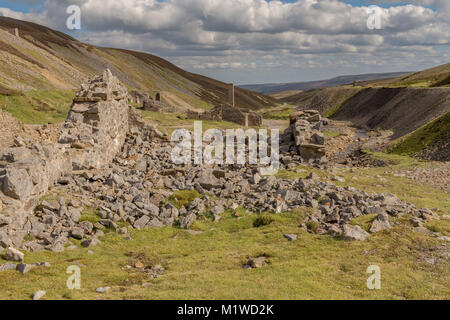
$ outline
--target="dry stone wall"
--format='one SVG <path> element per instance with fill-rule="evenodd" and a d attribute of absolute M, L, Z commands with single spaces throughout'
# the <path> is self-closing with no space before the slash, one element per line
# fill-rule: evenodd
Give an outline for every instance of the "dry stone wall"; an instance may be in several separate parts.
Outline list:
<path fill-rule="evenodd" d="M 108 164 L 120 150 L 125 140 L 126 134 L 128 130 L 128 91 L 108 69 L 102 76 L 91 79 L 87 85 L 82 85 L 82 90 L 78 92 L 70 111 L 69 115 L 61 134 L 59 141 L 62 144 L 67 146 L 72 156 L 73 169 L 77 170 L 101 168 Z"/>
<path fill-rule="evenodd" d="M 134 108 L 129 107 L 127 90 L 110 71 L 106 70 L 101 76 L 91 79 L 87 84 L 83 84 L 73 103 L 57 144 L 44 144 L 40 143 L 28 145 L 20 140 L 16 140 L 17 146 L 0 151 L 0 246 L 5 247 L 11 245 L 21 248 L 23 237 L 33 229 L 33 224 L 39 223 L 32 214 L 39 198 L 63 177 L 69 175 L 74 171 L 86 169 L 100 169 L 108 165 L 121 150 L 128 132 L 132 129 L 140 131 L 148 137 L 165 137 L 160 132 L 145 123 Z"/>

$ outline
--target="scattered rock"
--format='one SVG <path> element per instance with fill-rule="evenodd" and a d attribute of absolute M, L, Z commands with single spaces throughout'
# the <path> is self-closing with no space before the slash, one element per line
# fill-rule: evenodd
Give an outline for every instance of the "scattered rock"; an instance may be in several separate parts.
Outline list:
<path fill-rule="evenodd" d="M 100 240 L 96 238 L 91 238 L 93 239 L 88 239 L 83 241 L 81 244 L 82 247 L 87 248 L 94 247 L 100 244 L 101 244 L 101 242 Z"/>
<path fill-rule="evenodd" d="M 40 291 L 35 292 L 32 297 L 33 300 L 35 301 L 40 300 L 46 295 L 46 291 L 38 290 Z"/>
<path fill-rule="evenodd" d="M 298 235 L 296 234 L 285 234 L 284 236 L 287 240 L 292 241 L 296 241 L 298 239 Z"/>
<path fill-rule="evenodd" d="M 5 254 L 4 252 L 3 258 L 8 261 L 15 261 L 19 262 L 23 261 L 24 257 L 24 254 L 21 252 L 11 247 L 9 247 L 8 249 L 7 247 Z"/>
<path fill-rule="evenodd" d="M 255 258 L 250 258 L 247 263 L 246 266 L 248 266 L 250 268 L 259 268 L 263 267 L 266 262 L 267 258 L 265 257 L 257 257 Z"/>
<path fill-rule="evenodd" d="M 343 240 L 352 241 L 365 241 L 370 235 L 359 226 L 353 226 L 347 224 L 343 226 Z"/>
<path fill-rule="evenodd" d="M 100 294 L 106 293 L 112 289 L 109 287 L 99 287 L 101 288 L 97 288 L 96 291 L 98 293 L 102 293 Z"/>
<path fill-rule="evenodd" d="M 372 233 L 376 233 L 383 230 L 392 228 L 391 227 L 389 217 L 386 213 L 381 213 L 383 214 L 379 214 L 375 220 L 374 220 L 370 229 L 371 234 Z"/>
<path fill-rule="evenodd" d="M 16 270 L 21 273 L 24 274 L 28 273 L 29 272 L 36 267 L 34 266 L 36 265 L 24 264 L 20 264 L 16 266 L 18 267 L 17 268 Z"/>

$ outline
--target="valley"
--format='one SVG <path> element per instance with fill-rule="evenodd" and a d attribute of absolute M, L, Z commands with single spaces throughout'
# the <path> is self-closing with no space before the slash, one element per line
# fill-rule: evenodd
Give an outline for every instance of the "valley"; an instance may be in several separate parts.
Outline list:
<path fill-rule="evenodd" d="M 28 299 L 45 290 L 44 299 L 66 300 L 251 299 L 339 299 L 448 300 L 450 292 L 449 246 L 450 234 L 449 89 L 450 64 L 411 74 L 390 74 L 388 79 L 359 76 L 357 83 L 306 89 L 294 89 L 269 95 L 238 88 L 231 92 L 229 84 L 186 71 L 154 55 L 121 49 L 104 48 L 81 43 L 67 35 L 32 23 L 0 16 L 0 265 L 0 299 Z M 219 106 L 245 117 L 263 121 L 260 127 L 250 125 L 244 129 L 279 129 L 280 168 L 275 175 L 261 175 L 262 164 L 174 164 L 172 133 L 179 129 L 194 130 L 193 113 L 215 110 Z M 203 131 L 243 128 L 240 122 L 225 121 L 213 112 L 209 119 L 201 120 Z M 367 289 L 368 267 L 376 265 L 382 270 L 381 290 Z M 81 272 L 81 287 L 73 291 L 66 284 L 72 267 Z M 12 31 L 19 27 L 20 37 Z"/>

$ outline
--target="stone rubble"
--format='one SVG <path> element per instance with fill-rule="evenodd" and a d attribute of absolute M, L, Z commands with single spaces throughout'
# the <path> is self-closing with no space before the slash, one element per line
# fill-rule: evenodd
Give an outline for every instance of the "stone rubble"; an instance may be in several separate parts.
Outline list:
<path fill-rule="evenodd" d="M 258 165 L 219 165 L 213 166 L 175 165 L 170 156 L 174 145 L 155 128 L 145 123 L 136 110 L 128 106 L 126 90 L 110 72 L 106 71 L 103 76 L 94 78 L 78 93 L 61 134 L 60 143 L 55 146 L 36 146 L 16 148 L 0 153 L 0 160 L 6 162 L 3 169 L 0 161 L 1 187 L 4 192 L 0 205 L 6 204 L 0 215 L 0 246 L 5 247 L 13 246 L 33 251 L 50 250 L 58 253 L 71 245 L 70 238 L 80 240 L 83 247 L 89 248 L 98 245 L 106 229 L 120 233 L 130 239 L 127 229 L 119 228 L 125 222 L 135 229 L 158 228 L 166 226 L 178 226 L 187 230 L 201 216 L 210 212 L 216 222 L 227 209 L 244 208 L 247 212 L 260 213 L 266 212 L 279 213 L 306 206 L 312 210 L 304 225 L 316 224 L 315 233 L 342 236 L 346 240 L 365 240 L 370 234 L 348 223 L 355 218 L 370 214 L 378 214 L 370 230 L 374 233 L 390 227 L 389 218 L 409 214 L 421 223 L 440 218 L 430 210 L 417 208 L 389 194 L 371 194 L 349 187 L 340 187 L 330 182 L 321 181 L 315 173 L 304 179 L 281 179 L 274 176 L 260 177 Z M 319 166 L 326 165 L 322 127 L 326 121 L 315 111 L 303 111 L 292 115 L 290 128 L 284 133 L 281 143 L 283 168 L 293 168 L 304 162 Z M 169 201 L 176 190 L 195 190 L 201 195 L 186 206 L 176 207 Z M 37 203 L 37 199 L 54 184 L 70 199 L 61 198 Z M 91 208 L 97 211 L 98 222 L 80 221 L 84 208 Z M 34 199 L 27 203 L 27 211 L 23 208 L 17 211 L 17 198 Z M 32 240 L 24 241 L 24 236 L 30 236 Z"/>

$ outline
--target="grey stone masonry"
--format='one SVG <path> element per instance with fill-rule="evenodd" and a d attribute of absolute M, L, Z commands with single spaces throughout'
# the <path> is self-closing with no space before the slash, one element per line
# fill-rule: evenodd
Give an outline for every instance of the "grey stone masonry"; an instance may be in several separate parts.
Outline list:
<path fill-rule="evenodd" d="M 72 159 L 73 169 L 77 170 L 101 168 L 110 163 L 120 150 L 125 140 L 126 134 L 128 131 L 128 94 L 127 90 L 109 70 L 106 70 L 103 75 L 90 80 L 88 84 L 82 85 L 82 89 L 77 94 L 72 106 L 67 120 L 61 134 L 59 142 L 69 147 L 70 151 L 73 155 Z"/>

